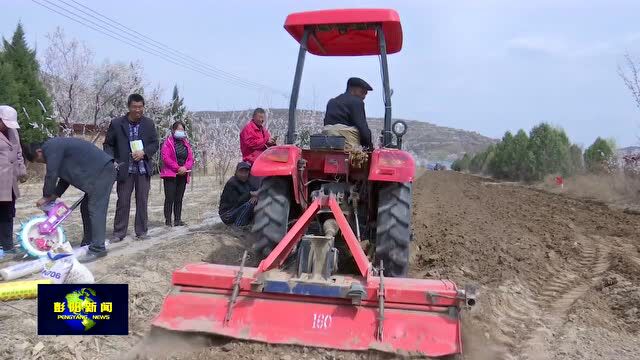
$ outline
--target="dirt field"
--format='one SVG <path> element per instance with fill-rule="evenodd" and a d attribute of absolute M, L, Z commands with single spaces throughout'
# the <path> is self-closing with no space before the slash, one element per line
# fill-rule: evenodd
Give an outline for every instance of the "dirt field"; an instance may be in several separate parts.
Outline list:
<path fill-rule="evenodd" d="M 479 304 L 464 317 L 465 359 L 636 359 L 640 351 L 640 237 L 638 217 L 593 201 L 584 201 L 561 194 L 445 171 L 425 173 L 414 185 L 414 232 L 411 275 L 415 277 L 449 278 L 461 285 L 468 283 L 480 285 Z M 157 359 L 161 358 L 192 359 L 218 358 L 233 359 L 353 359 L 392 358 L 378 354 L 359 354 L 298 347 L 215 341 L 209 338 L 169 339 L 162 333 L 149 336 L 149 322 L 158 311 L 164 297 L 170 289 L 170 272 L 186 263 L 205 259 L 225 263 L 238 263 L 243 250 L 252 241 L 247 235 L 216 224 L 216 204 L 219 192 L 212 179 L 196 178 L 194 189 L 186 194 L 187 228 L 162 228 L 162 196 L 157 179 L 153 181 L 151 213 L 153 239 L 142 242 L 129 240 L 111 247 L 108 258 L 89 266 L 100 283 L 130 283 L 130 335 L 118 337 L 36 337 L 35 300 L 0 303 L 1 359 L 41 358 L 46 359 Z M 39 188 L 30 184 L 24 204 L 19 210 L 20 218 L 36 213 L 31 208 Z M 79 212 L 70 221 L 73 242 L 79 242 Z"/>
<path fill-rule="evenodd" d="M 467 315 L 464 331 L 468 335 L 467 350 L 471 359 L 637 359 L 640 350 L 638 302 L 640 295 L 640 239 L 637 217 L 592 201 L 582 201 L 566 196 L 511 184 L 498 184 L 486 179 L 448 172 L 428 173 L 419 180 L 415 197 L 415 212 L 416 254 L 412 268 L 414 276 L 450 278 L 460 284 L 471 282 L 481 285 L 480 304 Z"/>

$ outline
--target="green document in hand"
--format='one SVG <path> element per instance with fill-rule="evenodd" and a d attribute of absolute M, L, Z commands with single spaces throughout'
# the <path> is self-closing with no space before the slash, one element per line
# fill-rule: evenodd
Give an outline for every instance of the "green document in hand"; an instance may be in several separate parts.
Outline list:
<path fill-rule="evenodd" d="M 130 141 L 130 145 L 131 149 L 132 152 L 141 151 L 144 149 L 142 140 L 137 140 L 133 141 Z"/>

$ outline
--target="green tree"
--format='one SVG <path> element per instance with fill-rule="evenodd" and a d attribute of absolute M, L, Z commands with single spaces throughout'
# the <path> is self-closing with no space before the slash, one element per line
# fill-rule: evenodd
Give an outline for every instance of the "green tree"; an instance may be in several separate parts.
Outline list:
<path fill-rule="evenodd" d="M 570 163 L 572 167 L 572 173 L 574 174 L 581 173 L 584 169 L 583 156 L 583 152 L 581 147 L 575 144 L 572 144 L 569 149 L 570 155 Z"/>
<path fill-rule="evenodd" d="M 512 169 L 514 162 L 514 151 L 513 153 L 514 138 L 511 132 L 507 131 L 500 142 L 495 147 L 495 154 L 489 163 L 489 171 L 491 175 L 497 178 L 512 178 Z"/>
<path fill-rule="evenodd" d="M 458 159 L 453 162 L 451 166 L 452 170 L 457 171 L 467 171 L 469 168 L 471 157 L 469 154 L 465 153 L 462 158 Z"/>
<path fill-rule="evenodd" d="M 497 152 L 496 147 L 496 145 L 490 145 L 485 152 L 486 154 L 480 170 L 481 173 L 486 174 L 490 174 L 490 170 L 489 166 L 495 157 Z"/>
<path fill-rule="evenodd" d="M 170 110 L 170 114 L 174 119 L 178 120 L 182 120 L 186 114 L 186 108 L 184 105 L 184 99 L 180 97 L 179 92 L 177 85 L 174 85 Z"/>
<path fill-rule="evenodd" d="M 513 152 L 513 163 L 511 167 L 511 179 L 516 180 L 526 180 L 530 179 L 530 175 L 532 172 L 535 157 L 529 149 L 529 138 L 526 132 L 522 129 L 520 129 L 513 139 L 513 144 L 511 148 Z"/>
<path fill-rule="evenodd" d="M 525 131 L 520 129 L 514 137 L 510 132 L 506 132 L 502 140 L 496 146 L 495 154 L 489 165 L 490 173 L 493 177 L 513 180 L 529 180 L 530 174 L 534 163 L 532 155 L 529 149 L 529 139 Z"/>
<path fill-rule="evenodd" d="M 12 65 L 8 63 L 3 60 L 3 54 L 4 53 L 0 52 L 0 104 L 18 104 L 18 99 L 16 87 L 17 87 L 14 77 L 14 73 Z"/>
<path fill-rule="evenodd" d="M 469 166 L 469 171 L 476 173 L 489 173 L 489 165 L 495 156 L 496 150 L 496 145 L 491 144 L 486 150 L 475 155 L 471 160 Z"/>
<path fill-rule="evenodd" d="M 488 148 L 485 152 L 477 155 L 471 162 L 471 172 L 487 172 L 497 178 L 528 181 L 539 180 L 546 175 L 556 172 L 569 175 L 575 172 L 577 167 L 571 157 L 571 152 L 569 140 L 563 130 L 554 128 L 544 123 L 534 127 L 531 131 L 531 138 L 522 128 L 514 137 L 511 132 L 506 132 L 501 141 L 493 147 Z M 572 151 L 582 153 L 578 147 Z"/>
<path fill-rule="evenodd" d="M 486 159 L 486 152 L 482 152 L 475 154 L 471 159 L 469 165 L 469 171 L 473 173 L 479 173 L 481 170 L 483 162 L 484 164 L 484 159 Z"/>
<path fill-rule="evenodd" d="M 47 113 L 51 108 L 51 101 L 39 76 L 39 65 L 36 59 L 36 52 L 27 46 L 23 26 L 19 22 L 10 42 L 3 38 L 3 51 L 0 60 L 0 77 L 9 79 L 9 86 L 0 92 L 0 96 L 6 96 L 6 98 L 0 98 L 0 102 L 10 105 L 18 111 L 21 137 L 24 142 L 40 141 L 57 132 L 55 120 Z M 4 82 L 1 87 L 5 87 Z"/>
<path fill-rule="evenodd" d="M 532 171 L 527 180 L 540 180 L 548 174 L 559 173 L 566 176 L 571 174 L 571 170 L 569 152 L 570 143 L 566 135 L 563 130 L 555 128 L 546 123 L 542 123 L 531 130 L 529 141 L 529 150 L 534 156 Z"/>
<path fill-rule="evenodd" d="M 608 141 L 598 137 L 591 146 L 587 148 L 584 154 L 584 161 L 587 169 L 592 172 L 605 172 L 611 169 L 613 164 L 615 144 L 611 141 Z"/>

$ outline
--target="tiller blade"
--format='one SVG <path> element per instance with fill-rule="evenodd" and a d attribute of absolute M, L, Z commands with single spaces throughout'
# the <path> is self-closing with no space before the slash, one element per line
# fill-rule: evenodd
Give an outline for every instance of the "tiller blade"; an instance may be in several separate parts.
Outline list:
<path fill-rule="evenodd" d="M 167 296 L 160 313 L 153 322 L 153 326 L 179 331 L 211 333 L 234 338 L 278 344 L 291 344 L 347 350 L 375 350 L 394 353 L 423 355 L 433 357 L 461 353 L 460 311 L 465 305 L 474 303 L 474 295 L 446 280 L 437 280 L 383 277 L 379 270 L 376 274 L 359 245 L 334 197 L 330 196 L 316 199 L 273 251 L 257 268 L 244 266 L 245 253 L 240 267 L 202 263 L 189 264 L 173 273 L 174 292 Z M 303 236 L 304 230 L 315 213 L 322 207 L 329 207 L 361 272 L 358 276 L 329 274 L 326 266 L 317 266 L 331 263 L 330 256 L 318 256 L 319 250 L 332 244 L 333 239 L 323 236 Z M 298 271 L 285 271 L 280 268 L 296 243 L 300 243 L 298 253 L 307 246 L 316 256 L 308 263 L 298 260 Z"/>

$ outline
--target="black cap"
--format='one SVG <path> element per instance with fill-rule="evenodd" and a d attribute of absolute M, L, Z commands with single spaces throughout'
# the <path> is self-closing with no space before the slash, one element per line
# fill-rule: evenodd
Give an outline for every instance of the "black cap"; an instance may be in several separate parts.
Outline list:
<path fill-rule="evenodd" d="M 360 87 L 365 89 L 369 91 L 370 91 L 374 90 L 372 88 L 367 82 L 360 78 L 354 77 L 348 79 L 347 85 L 348 89 L 350 87 Z"/>
<path fill-rule="evenodd" d="M 251 169 L 251 165 L 249 163 L 245 162 L 239 162 L 236 167 L 236 171 L 243 169 Z"/>

